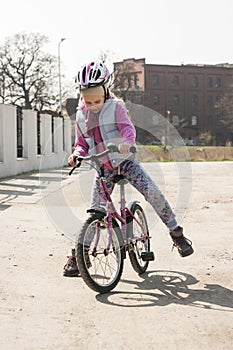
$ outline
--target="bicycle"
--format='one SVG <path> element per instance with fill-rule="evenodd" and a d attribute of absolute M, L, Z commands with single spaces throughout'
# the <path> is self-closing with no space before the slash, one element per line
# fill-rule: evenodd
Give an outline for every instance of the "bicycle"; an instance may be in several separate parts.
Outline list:
<path fill-rule="evenodd" d="M 69 173 L 71 175 L 75 169 L 79 168 L 84 160 L 86 162 L 91 161 L 90 164 L 98 173 L 107 201 L 106 209 L 102 208 L 86 209 L 90 215 L 83 225 L 77 237 L 76 246 L 76 255 L 78 267 L 82 278 L 89 288 L 99 293 L 107 293 L 116 287 L 121 277 L 123 271 L 124 261 L 128 252 L 129 258 L 133 269 L 139 274 L 144 273 L 147 269 L 150 261 L 155 259 L 154 253 L 150 249 L 150 241 L 148 225 L 145 214 L 138 201 L 133 201 L 127 207 L 125 197 L 125 186 L 128 182 L 126 178 L 122 175 L 118 175 L 114 178 L 114 182 L 120 186 L 120 209 L 117 211 L 110 194 L 108 193 L 104 169 L 104 165 L 100 162 L 99 158 L 103 157 L 112 152 L 119 152 L 117 146 L 113 145 L 109 145 L 105 151 L 96 155 L 92 155 L 85 157 L 78 156 L 76 160 L 76 164 Z M 136 148 L 131 146 L 130 152 L 135 154 Z"/>

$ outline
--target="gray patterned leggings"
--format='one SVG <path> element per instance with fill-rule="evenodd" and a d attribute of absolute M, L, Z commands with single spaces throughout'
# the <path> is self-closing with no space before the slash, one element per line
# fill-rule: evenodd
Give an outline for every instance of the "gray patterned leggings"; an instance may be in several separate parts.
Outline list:
<path fill-rule="evenodd" d="M 124 176 L 132 186 L 136 188 L 145 198 L 147 202 L 151 205 L 157 214 L 166 226 L 172 231 L 177 225 L 175 215 L 172 210 L 168 202 L 156 184 L 152 180 L 146 172 L 140 165 L 137 161 L 131 160 L 125 160 L 119 165 L 120 174 Z M 96 176 L 94 185 L 93 190 L 91 208 L 100 207 L 100 203 L 106 202 L 106 200 L 100 179 Z M 111 194 L 114 188 L 115 184 L 113 180 L 115 175 L 119 174 L 118 168 L 105 170 L 105 175 L 107 180 L 106 184 L 110 194 Z"/>

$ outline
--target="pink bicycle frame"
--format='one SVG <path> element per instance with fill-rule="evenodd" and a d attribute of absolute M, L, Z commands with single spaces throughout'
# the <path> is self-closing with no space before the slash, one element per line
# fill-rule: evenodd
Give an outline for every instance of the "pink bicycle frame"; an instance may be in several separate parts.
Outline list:
<path fill-rule="evenodd" d="M 147 231 L 146 233 L 143 225 L 142 225 L 134 215 L 130 209 L 126 207 L 124 184 L 120 184 L 120 210 L 121 214 L 118 213 L 112 200 L 111 196 L 108 191 L 106 184 L 106 179 L 105 177 L 101 177 L 101 181 L 107 201 L 108 213 L 108 218 L 107 216 L 109 235 L 109 241 L 107 246 L 107 250 L 109 249 L 111 242 L 111 233 L 113 228 L 112 223 L 112 217 L 120 221 L 121 225 L 121 229 L 123 237 L 124 243 L 126 245 L 128 245 L 126 230 L 127 226 L 127 222 L 126 219 L 127 215 L 131 216 L 134 221 L 139 225 L 143 232 L 143 236 L 138 239 L 139 240 L 144 241 L 147 237 Z"/>

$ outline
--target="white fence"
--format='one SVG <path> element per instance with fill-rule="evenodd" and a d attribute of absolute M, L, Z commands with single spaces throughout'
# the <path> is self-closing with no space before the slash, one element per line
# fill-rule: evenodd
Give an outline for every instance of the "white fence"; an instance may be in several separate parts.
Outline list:
<path fill-rule="evenodd" d="M 66 165 L 68 157 L 71 152 L 71 121 L 67 118 L 64 122 L 62 118 L 52 118 L 52 116 L 47 114 L 42 114 L 40 118 L 39 129 L 39 138 L 38 135 L 38 127 L 37 112 L 30 110 L 22 110 L 22 124 L 20 137 L 22 144 L 22 156 L 18 157 L 17 148 L 17 111 L 16 106 L 0 104 L 0 178 L 8 177 L 27 172 L 42 169 L 46 169 L 60 167 Z"/>

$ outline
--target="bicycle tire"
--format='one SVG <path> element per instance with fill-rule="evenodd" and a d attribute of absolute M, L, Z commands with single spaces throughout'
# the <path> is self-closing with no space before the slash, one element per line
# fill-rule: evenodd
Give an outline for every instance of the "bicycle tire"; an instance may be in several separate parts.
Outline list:
<path fill-rule="evenodd" d="M 113 218 L 113 226 L 110 250 L 106 255 L 107 240 L 109 236 L 108 224 L 106 220 L 100 218 L 99 214 L 93 214 L 85 222 L 78 236 L 76 246 L 77 258 L 77 262 L 80 273 L 83 280 L 89 288 L 99 293 L 107 293 L 116 287 L 121 277 L 123 269 L 125 252 L 121 230 L 117 222 Z M 98 243 L 96 243 L 97 231 L 98 225 L 100 229 L 100 233 Z"/>
<path fill-rule="evenodd" d="M 131 216 L 127 216 L 127 236 L 131 242 L 129 246 L 128 252 L 131 264 L 133 268 L 138 274 L 143 274 L 147 269 L 150 261 L 143 261 L 141 257 L 141 252 L 150 252 L 150 241 L 148 238 L 145 243 L 136 239 L 143 236 L 143 232 L 141 228 L 137 223 Z M 141 206 L 137 202 L 133 202 L 129 208 L 133 214 L 139 221 L 144 227 L 144 229 L 147 233 L 149 238 L 149 231 L 147 222 L 145 214 Z"/>

